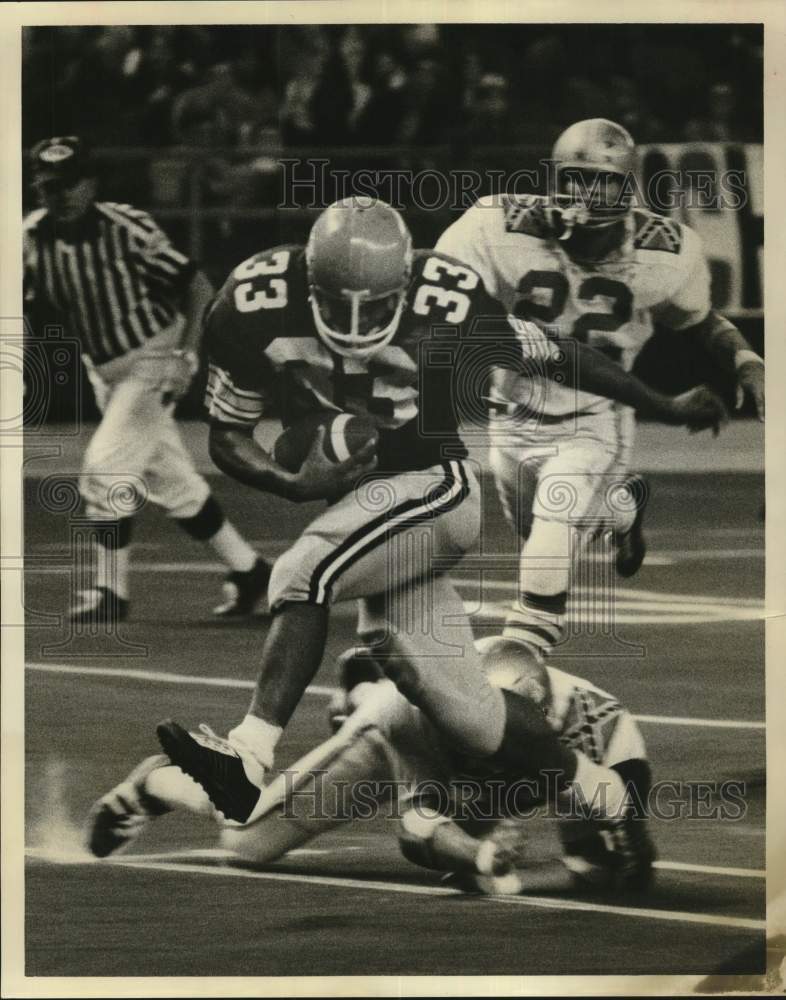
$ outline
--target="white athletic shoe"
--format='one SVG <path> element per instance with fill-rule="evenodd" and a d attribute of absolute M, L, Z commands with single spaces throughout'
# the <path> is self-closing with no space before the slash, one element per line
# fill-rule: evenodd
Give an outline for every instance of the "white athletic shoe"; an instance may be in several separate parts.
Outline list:
<path fill-rule="evenodd" d="M 95 803 L 91 810 L 88 826 L 88 847 L 95 856 L 102 858 L 125 848 L 138 837 L 151 819 L 170 811 L 166 805 L 146 792 L 144 786 L 145 780 L 153 770 L 170 765 L 169 759 L 161 753 L 144 759 L 126 778 Z"/>

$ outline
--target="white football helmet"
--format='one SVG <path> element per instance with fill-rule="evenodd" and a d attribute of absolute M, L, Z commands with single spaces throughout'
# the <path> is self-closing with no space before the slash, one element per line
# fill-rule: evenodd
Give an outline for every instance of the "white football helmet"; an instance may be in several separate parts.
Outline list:
<path fill-rule="evenodd" d="M 552 210 L 564 227 L 560 238 L 568 239 L 575 225 L 589 229 L 607 228 L 625 218 L 635 203 L 637 157 L 634 140 L 624 127 L 605 119 L 589 119 L 572 124 L 559 136 L 552 150 L 553 188 L 550 198 Z"/>

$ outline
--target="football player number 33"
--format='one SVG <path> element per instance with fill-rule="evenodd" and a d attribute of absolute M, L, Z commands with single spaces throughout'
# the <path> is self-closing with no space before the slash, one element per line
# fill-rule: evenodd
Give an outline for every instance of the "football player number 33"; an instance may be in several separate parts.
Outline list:
<path fill-rule="evenodd" d="M 244 313 L 254 312 L 260 309 L 282 308 L 287 305 L 288 296 L 287 281 L 277 276 L 285 273 L 289 265 L 290 251 L 280 251 L 271 255 L 269 259 L 260 261 L 248 260 L 239 265 L 235 270 L 233 275 L 238 282 L 234 292 L 235 305 L 238 311 Z M 253 279 L 261 279 L 265 279 L 260 283 Z"/>
<path fill-rule="evenodd" d="M 428 258 L 422 274 L 426 281 L 436 283 L 420 285 L 415 296 L 413 311 L 420 315 L 427 315 L 435 306 L 445 311 L 446 322 L 461 323 L 467 317 L 471 301 L 466 293 L 475 288 L 479 280 L 477 274 L 469 269 L 435 258 Z M 280 308 L 286 306 L 288 294 L 286 279 L 275 276 L 284 274 L 288 269 L 290 255 L 289 251 L 279 251 L 262 261 L 246 260 L 235 269 L 234 276 L 238 282 L 234 291 L 235 307 L 242 313 L 254 312 L 261 309 Z M 448 276 L 453 279 L 455 287 L 449 290 L 440 284 Z"/>

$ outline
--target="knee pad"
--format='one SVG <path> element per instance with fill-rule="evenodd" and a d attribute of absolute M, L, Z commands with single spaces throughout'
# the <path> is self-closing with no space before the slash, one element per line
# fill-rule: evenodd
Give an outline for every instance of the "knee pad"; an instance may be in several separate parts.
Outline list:
<path fill-rule="evenodd" d="M 196 514 L 190 517 L 176 517 L 177 522 L 190 537 L 200 541 L 206 541 L 213 537 L 221 528 L 225 521 L 224 512 L 211 493 Z"/>

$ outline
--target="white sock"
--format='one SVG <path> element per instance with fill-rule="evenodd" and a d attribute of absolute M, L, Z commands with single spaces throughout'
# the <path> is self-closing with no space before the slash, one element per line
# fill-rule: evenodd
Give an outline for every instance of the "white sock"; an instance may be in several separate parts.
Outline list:
<path fill-rule="evenodd" d="M 158 768 L 152 771 L 145 780 L 144 787 L 146 792 L 173 809 L 181 809 L 204 815 L 212 815 L 214 810 L 206 792 L 196 782 L 177 767 L 171 765 Z"/>
<path fill-rule="evenodd" d="M 222 526 L 208 541 L 211 546 L 232 571 L 245 572 L 253 568 L 257 558 L 256 552 L 238 532 L 230 522 L 225 520 Z"/>
<path fill-rule="evenodd" d="M 244 757 L 250 756 L 262 769 L 269 770 L 273 764 L 275 749 L 283 731 L 281 727 L 268 723 L 254 715 L 247 714 L 241 723 L 228 733 L 228 741 L 234 750 Z M 249 780 L 255 780 L 249 773 Z"/>
<path fill-rule="evenodd" d="M 129 558 L 130 554 L 129 547 L 117 548 L 107 548 L 97 542 L 94 547 L 95 553 L 95 587 L 105 587 L 124 599 L 128 599 Z"/>
<path fill-rule="evenodd" d="M 583 809 L 590 808 L 591 815 L 604 818 L 620 817 L 627 797 L 625 786 L 619 774 L 611 769 L 594 763 L 583 753 L 576 750 L 577 762 L 577 770 L 567 794 L 577 796 L 579 806 Z"/>

